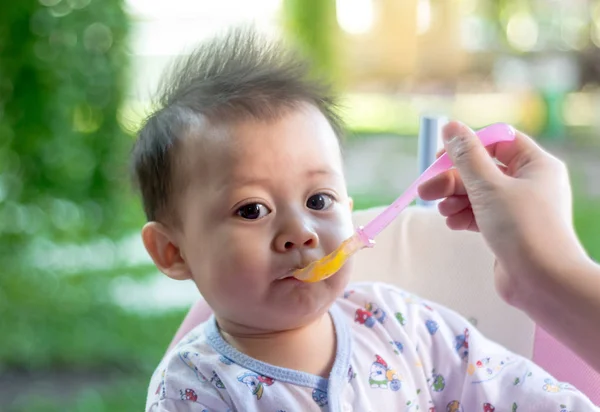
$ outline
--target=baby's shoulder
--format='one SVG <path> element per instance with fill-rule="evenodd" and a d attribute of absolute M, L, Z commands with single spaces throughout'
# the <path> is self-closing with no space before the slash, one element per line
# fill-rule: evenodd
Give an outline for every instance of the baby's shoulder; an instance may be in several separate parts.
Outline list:
<path fill-rule="evenodd" d="M 369 304 L 381 306 L 387 306 L 397 308 L 405 308 L 409 305 L 415 305 L 413 304 L 428 306 L 428 302 L 424 299 L 414 294 L 390 284 L 382 282 L 358 282 L 349 284 L 339 301 L 343 301 L 350 302 L 362 307 Z"/>
<path fill-rule="evenodd" d="M 385 321 L 389 318 L 394 318 L 404 327 L 411 320 L 417 320 L 431 317 L 438 305 L 393 285 L 381 282 L 361 282 L 349 285 L 344 294 L 337 302 L 337 306 L 348 316 L 353 317 L 355 322 L 368 325 L 374 325 L 376 321 L 384 325 L 389 324 Z"/>
<path fill-rule="evenodd" d="M 225 387 L 218 373 L 219 366 L 230 362 L 212 348 L 201 325 L 190 332 L 170 351 L 166 354 L 153 374 L 148 393 L 147 405 L 160 402 L 166 399 L 195 400 L 209 396 L 225 399 Z"/>
<path fill-rule="evenodd" d="M 158 368 L 164 370 L 167 379 L 177 376 L 185 376 L 190 380 L 202 382 L 210 381 L 213 370 L 217 369 L 218 365 L 226 364 L 229 361 L 213 348 L 209 341 L 205 323 L 197 327 L 183 337 L 182 339 L 172 350 L 167 353 Z"/>

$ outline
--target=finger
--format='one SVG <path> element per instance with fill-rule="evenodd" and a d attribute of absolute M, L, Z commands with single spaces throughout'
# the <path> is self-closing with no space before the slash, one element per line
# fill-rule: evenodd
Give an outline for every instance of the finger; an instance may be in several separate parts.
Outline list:
<path fill-rule="evenodd" d="M 496 165 L 485 146 L 481 142 L 474 132 L 465 125 L 459 122 L 449 122 L 443 129 L 444 144 L 448 155 L 461 176 L 468 191 L 477 189 L 475 185 L 479 185 L 481 181 L 490 182 L 496 181 L 502 177 L 502 174 L 498 172 Z"/>
<path fill-rule="evenodd" d="M 466 195 L 467 193 L 463 183 L 457 171 L 453 169 L 442 173 L 430 179 L 422 184 L 418 187 L 418 193 L 421 199 L 428 201 L 441 199 L 455 195 Z"/>
<path fill-rule="evenodd" d="M 497 150 L 500 156 L 505 160 L 503 161 L 499 159 L 502 163 L 506 164 L 505 162 L 509 161 L 510 157 L 509 153 L 504 153 L 503 151 L 505 147 L 507 148 L 513 146 L 512 142 L 502 142 L 486 146 L 486 149 L 491 157 L 497 158 Z M 447 152 L 445 148 L 441 148 L 436 152 L 435 157 L 436 159 L 440 157 Z M 516 136 L 524 134 L 516 129 Z M 530 140 L 532 139 L 525 136 L 525 138 Z M 532 142 L 535 144 L 535 141 Z M 497 147 L 500 146 L 500 149 Z"/>
<path fill-rule="evenodd" d="M 473 212 L 471 208 L 467 208 L 456 214 L 446 217 L 446 223 L 449 228 L 453 230 L 460 230 L 479 231 Z"/>
<path fill-rule="evenodd" d="M 418 194 L 421 199 L 427 201 L 437 200 L 456 195 L 466 195 L 467 193 L 462 180 L 460 176 L 456 170 L 453 169 L 442 173 L 432 178 L 421 184 L 418 188 Z M 500 165 L 495 165 L 503 174 L 507 174 L 507 167 Z"/>
<path fill-rule="evenodd" d="M 549 156 L 533 139 L 520 131 L 516 130 L 515 136 L 515 140 L 511 142 L 502 142 L 489 146 L 490 154 L 503 164 L 510 167 L 513 171 L 537 157 Z"/>
<path fill-rule="evenodd" d="M 447 217 L 458 213 L 466 209 L 472 207 L 468 196 L 452 196 L 447 198 L 438 204 L 438 208 L 441 215 Z"/>

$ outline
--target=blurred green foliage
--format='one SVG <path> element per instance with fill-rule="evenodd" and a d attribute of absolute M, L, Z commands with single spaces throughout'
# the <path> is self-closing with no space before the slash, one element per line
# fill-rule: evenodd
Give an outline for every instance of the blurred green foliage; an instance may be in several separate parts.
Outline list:
<path fill-rule="evenodd" d="M 83 0 L 25 0 L 17 2 L 1 2 L 0 11 L 0 258 L 5 268 L 0 281 L 2 316 L 23 316 L 32 308 L 30 303 L 40 303 L 52 298 L 46 293 L 58 285 L 43 268 L 33 268 L 29 257 L 35 240 L 47 239 L 51 242 L 81 241 L 103 233 L 113 235 L 122 230 L 117 212 L 124 198 L 122 183 L 124 154 L 130 142 L 118 124 L 116 115 L 123 98 L 126 81 L 124 74 L 128 61 L 125 44 L 128 27 L 127 17 L 122 8 L 122 0 L 99 1 Z M 13 331 L 14 340 L 28 342 L 23 337 Z M 45 310 L 36 316 L 47 316 Z M 20 289 L 27 290 L 23 297 Z"/>
<path fill-rule="evenodd" d="M 140 373 L 140 386 L 145 386 L 151 372 L 178 325 L 181 313 L 142 316 L 126 312 L 111 301 L 109 283 L 120 271 L 84 270 L 66 275 L 59 269 L 61 264 L 68 265 L 75 256 L 66 252 L 52 265 L 46 265 L 47 252 L 68 244 L 80 244 L 102 236 L 109 242 L 129 232 L 142 215 L 129 194 L 126 163 L 131 139 L 120 127 L 117 118 L 127 87 L 128 53 L 126 43 L 129 26 L 123 0 L 20 0 L 0 2 L 0 260 L 3 265 L 0 277 L 0 374 L 17 371 L 124 368 L 128 373 Z M 50 410 L 20 403 L 13 407 L 22 410 Z M 143 404 L 145 389 L 136 393 L 136 409 Z M 139 276 L 146 276 L 150 268 L 141 268 Z M 138 345 L 142 341 L 156 341 L 156 345 Z M 13 408 L 3 403 L 2 410 Z M 54 410 L 69 410 L 63 406 Z"/>
<path fill-rule="evenodd" d="M 283 25 L 289 38 L 297 42 L 306 54 L 313 62 L 318 73 L 333 78 L 338 74 L 337 60 L 339 47 L 336 46 L 339 30 L 337 23 L 335 0 L 283 0 Z"/>
<path fill-rule="evenodd" d="M 33 236 L 46 235 L 58 240 L 71 239 L 76 236 L 85 238 L 98 233 L 114 233 L 120 222 L 114 220 L 122 197 L 123 155 L 130 143 L 117 121 L 117 114 L 126 89 L 125 71 L 128 61 L 125 39 L 128 31 L 128 22 L 121 0 L 25 0 L 17 2 L 3 2 L 0 6 L 0 143 L 0 221 L 4 253 L 8 242 L 14 252 Z"/>

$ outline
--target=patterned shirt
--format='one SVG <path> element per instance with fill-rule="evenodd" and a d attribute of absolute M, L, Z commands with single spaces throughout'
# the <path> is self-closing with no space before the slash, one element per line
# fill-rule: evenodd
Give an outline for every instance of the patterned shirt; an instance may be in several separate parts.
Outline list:
<path fill-rule="evenodd" d="M 600 411 L 587 397 L 568 384 L 559 382 L 532 362 L 487 339 L 464 318 L 448 308 L 426 301 L 393 286 L 382 283 L 359 283 L 352 285 L 335 303 L 330 310 L 336 333 L 337 353 L 329 378 L 267 364 L 241 353 L 223 339 L 213 317 L 190 332 L 161 362 L 151 380 L 147 402 L 146 411 L 183 411 L 214 412 L 237 411 L 257 412 L 328 411 L 351 411 L 370 412 L 400 411 L 451 412 L 536 411 L 553 412 Z"/>

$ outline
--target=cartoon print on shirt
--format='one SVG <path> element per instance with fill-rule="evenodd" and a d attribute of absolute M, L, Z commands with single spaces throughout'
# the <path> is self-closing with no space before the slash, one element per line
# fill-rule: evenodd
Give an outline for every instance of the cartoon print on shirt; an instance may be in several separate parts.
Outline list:
<path fill-rule="evenodd" d="M 415 407 L 417 408 L 414 410 L 419 410 L 419 403 L 415 400 L 417 399 L 411 399 L 413 400 L 409 400 L 406 402 L 406 406 L 405 411 L 408 412 L 412 410 L 414 406 Z"/>
<path fill-rule="evenodd" d="M 394 353 L 396 353 L 398 355 L 403 352 L 404 347 L 402 343 L 398 341 L 389 341 L 389 342 L 393 347 L 394 345 Z"/>
<path fill-rule="evenodd" d="M 354 293 L 356 292 L 353 290 L 346 290 L 343 295 L 344 298 L 347 299 Z"/>
<path fill-rule="evenodd" d="M 490 362 L 490 357 L 485 357 L 487 358 L 483 358 L 477 361 L 475 364 L 476 367 L 481 369 L 482 368 L 487 368 L 485 369 L 489 371 L 490 369 L 488 366 Z"/>
<path fill-rule="evenodd" d="M 523 375 L 522 377 L 515 377 L 513 384 L 515 386 L 522 385 L 526 382 L 525 381 L 527 378 L 532 376 L 532 372 L 528 371 L 530 370 L 528 368 Z"/>
<path fill-rule="evenodd" d="M 361 308 L 358 308 L 355 313 L 355 322 L 359 323 L 368 327 L 371 328 L 375 325 L 376 321 L 371 312 Z"/>
<path fill-rule="evenodd" d="M 395 317 L 399 323 L 403 326 L 405 326 L 406 322 L 406 320 L 402 313 L 400 312 L 396 312 L 395 315 Z"/>
<path fill-rule="evenodd" d="M 406 407 L 405 410 L 406 412 L 410 411 L 415 406 L 415 410 L 420 410 L 420 406 L 422 406 L 418 400 L 419 396 L 421 392 L 421 389 L 417 389 L 416 392 L 417 397 L 409 399 L 406 403 Z M 433 401 L 430 399 L 427 404 L 431 404 L 428 409 L 425 410 L 428 412 L 435 412 L 435 408 L 433 405 Z"/>
<path fill-rule="evenodd" d="M 432 377 L 427 379 L 427 381 L 430 385 L 433 391 L 436 392 L 440 392 L 444 390 L 446 384 L 445 379 L 441 374 L 437 373 L 436 373 L 435 369 L 432 369 Z"/>
<path fill-rule="evenodd" d="M 556 381 L 556 380 L 550 378 L 546 378 L 544 381 L 545 383 L 542 389 L 547 392 L 552 393 L 556 393 L 560 392 L 564 390 L 573 390 L 573 389 L 569 384 Z"/>
<path fill-rule="evenodd" d="M 483 404 L 483 412 L 495 412 L 495 407 L 489 403 L 487 403 L 487 402 Z"/>
<path fill-rule="evenodd" d="M 194 390 L 188 388 L 184 390 L 180 390 L 180 396 L 181 400 L 185 400 L 195 402 L 197 401 L 198 397 Z"/>
<path fill-rule="evenodd" d="M 323 407 L 328 405 L 328 397 L 327 392 L 324 391 L 319 389 L 314 389 L 312 392 L 312 396 L 313 400 L 317 403 L 318 406 Z"/>
<path fill-rule="evenodd" d="M 450 402 L 449 402 L 446 409 L 446 412 L 463 412 L 463 410 L 462 406 L 459 401 L 455 400 Z"/>
<path fill-rule="evenodd" d="M 495 379 L 509 366 L 517 362 L 515 359 L 510 356 L 505 356 L 498 359 L 494 357 L 489 357 L 483 358 L 474 363 L 470 363 L 466 370 L 469 376 L 475 375 L 474 378 L 477 379 L 472 381 L 473 384 L 477 384 L 489 381 Z"/>
<path fill-rule="evenodd" d="M 427 403 L 429 403 L 427 407 L 426 405 L 424 411 L 429 412 L 435 412 L 436 410 L 434 405 L 433 400 L 429 399 Z M 410 408 L 410 404 L 413 402 L 409 400 L 407 403 L 407 409 L 406 407 L 407 412 Z M 417 389 L 416 394 L 418 395 L 417 396 L 422 392 L 421 389 Z M 416 408 L 417 410 L 421 409 L 418 403 L 415 403 L 417 407 Z"/>
<path fill-rule="evenodd" d="M 490 357 L 486 357 L 481 359 L 480 359 L 474 363 L 469 363 L 467 370 L 468 375 L 471 376 L 477 372 L 483 372 L 487 375 L 493 375 L 493 369 L 489 366 L 490 361 Z"/>
<path fill-rule="evenodd" d="M 455 349 L 457 353 L 461 359 L 466 360 L 468 356 L 469 350 L 469 329 L 465 327 L 463 334 L 457 335 L 455 339 Z"/>
<path fill-rule="evenodd" d="M 356 378 L 356 373 L 354 371 L 352 366 L 350 364 L 348 371 L 348 376 L 347 374 L 348 380 L 349 383 L 352 379 Z"/>
<path fill-rule="evenodd" d="M 212 376 L 210 382 L 216 387 L 220 389 L 225 389 L 225 385 L 215 371 L 213 369 L 212 374 Z"/>
<path fill-rule="evenodd" d="M 251 391 L 254 396 L 256 396 L 257 400 L 260 400 L 263 394 L 264 390 L 264 386 L 270 386 L 274 383 L 273 379 L 265 376 L 259 375 L 255 373 L 250 371 L 240 373 L 237 377 L 238 381 L 245 384 Z"/>
<path fill-rule="evenodd" d="M 208 380 L 199 370 L 192 360 L 192 357 L 199 357 L 199 353 L 193 353 L 189 351 L 179 351 L 178 355 L 181 361 L 189 368 L 194 372 L 197 378 L 201 382 L 207 382 Z"/>
<path fill-rule="evenodd" d="M 400 378 L 397 372 L 389 367 L 386 361 L 378 355 L 375 355 L 376 359 L 375 361 L 371 366 L 369 376 L 369 383 L 372 388 L 388 389 L 388 383 L 390 389 L 393 391 L 398 391 L 401 387 L 401 383 Z"/>
<path fill-rule="evenodd" d="M 429 334 L 433 336 L 437 331 L 439 327 L 438 323 L 433 320 L 430 319 L 426 321 L 425 324 L 428 330 Z"/>
<path fill-rule="evenodd" d="M 161 372 L 161 379 L 155 393 L 155 395 L 160 393 L 160 395 L 159 399 L 163 400 L 164 399 L 166 398 L 166 393 L 165 386 L 164 381 L 165 383 L 165 374 L 166 370 L 164 368 Z"/>
<path fill-rule="evenodd" d="M 365 305 L 365 309 L 370 312 L 373 316 L 379 323 L 383 324 L 385 320 L 387 315 L 385 311 L 378 306 L 377 304 L 370 302 Z"/>

